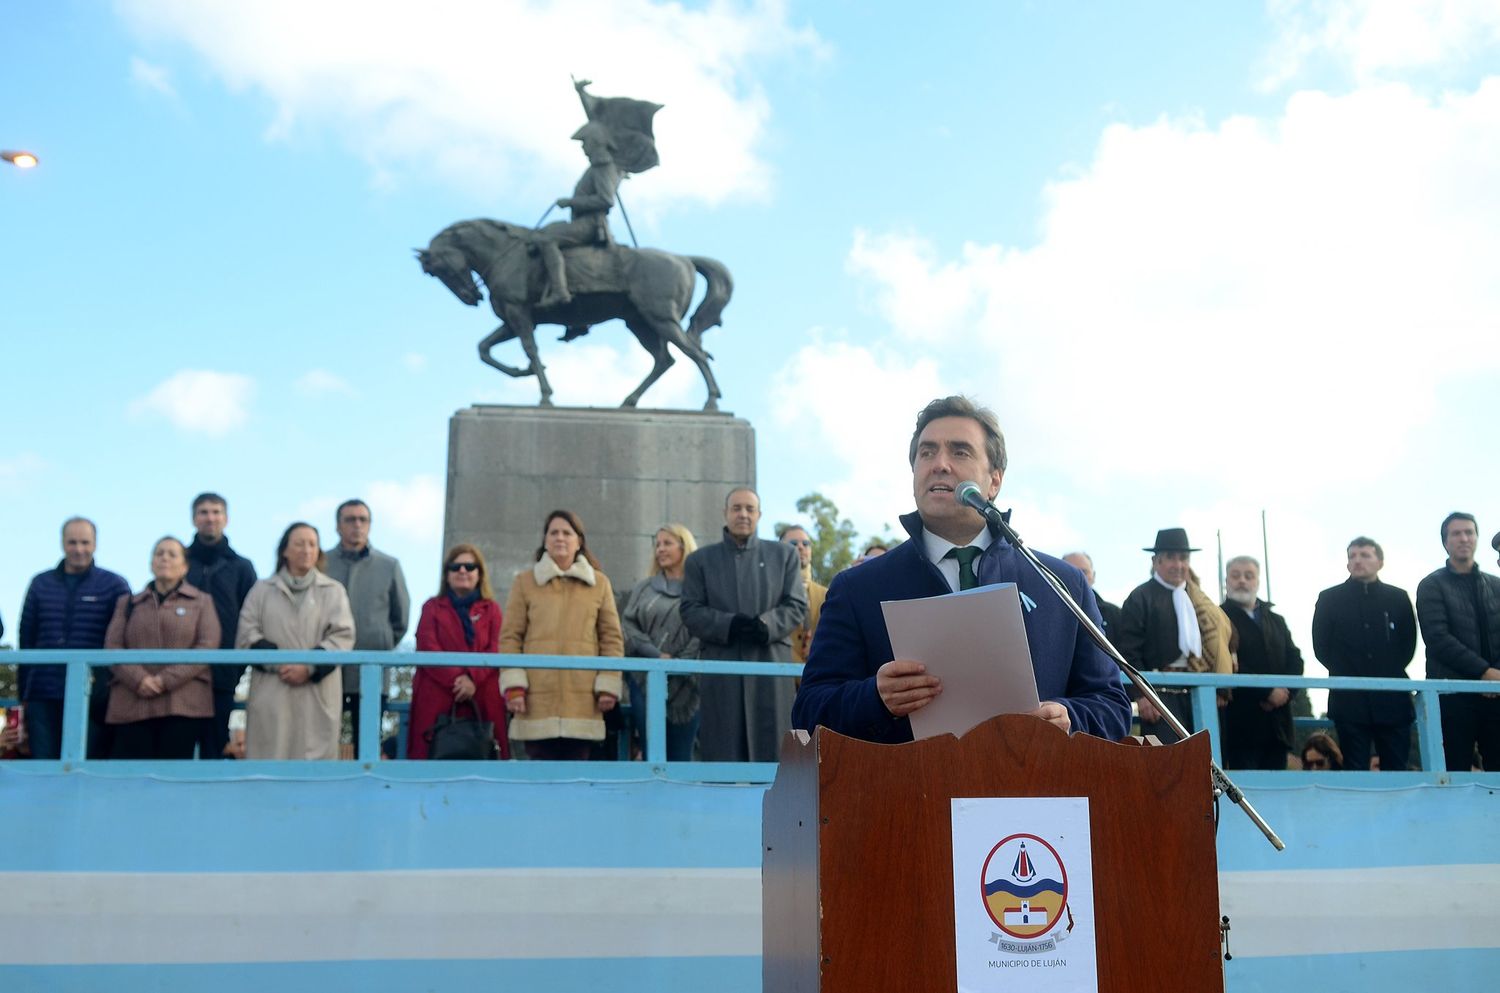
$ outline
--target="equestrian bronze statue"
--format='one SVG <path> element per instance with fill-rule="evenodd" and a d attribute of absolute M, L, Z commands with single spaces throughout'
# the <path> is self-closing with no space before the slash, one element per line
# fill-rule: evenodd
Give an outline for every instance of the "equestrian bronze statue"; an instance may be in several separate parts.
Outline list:
<path fill-rule="evenodd" d="M 658 164 L 650 120 L 660 105 L 626 98 L 598 98 L 586 92 L 587 80 L 574 84 L 590 120 L 575 133 L 590 163 L 571 196 L 558 199 L 554 206 L 570 211 L 570 219 L 532 228 L 485 219 L 458 222 L 444 229 L 416 253 L 425 272 L 440 279 L 464 304 L 478 306 L 487 288 L 492 308 L 502 324 L 478 344 L 481 361 L 513 377 L 537 376 L 541 405 L 550 405 L 552 392 L 534 336 L 538 324 L 556 324 L 565 327 L 564 343 L 584 336 L 594 324 L 621 318 L 655 362 L 649 374 L 622 403 L 629 408 L 675 363 L 669 344 L 696 363 L 709 392 L 704 409 L 715 410 L 721 395 L 702 344 L 702 332 L 719 324 L 734 287 L 728 270 L 714 259 L 616 245 L 607 222 L 623 178 Z M 518 369 L 493 357 L 494 346 L 518 338 L 529 365 Z M 685 329 L 681 326 L 695 295 L 696 273 L 704 276 L 708 288 Z"/>

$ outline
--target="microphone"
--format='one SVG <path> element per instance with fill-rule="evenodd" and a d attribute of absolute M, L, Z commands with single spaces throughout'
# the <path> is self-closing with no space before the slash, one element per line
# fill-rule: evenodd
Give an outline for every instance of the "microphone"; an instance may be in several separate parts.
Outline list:
<path fill-rule="evenodd" d="M 1003 520 L 1002 514 L 984 496 L 978 484 L 972 481 L 964 481 L 955 489 L 955 498 L 959 503 L 969 506 L 977 511 L 988 521 L 998 524 Z"/>

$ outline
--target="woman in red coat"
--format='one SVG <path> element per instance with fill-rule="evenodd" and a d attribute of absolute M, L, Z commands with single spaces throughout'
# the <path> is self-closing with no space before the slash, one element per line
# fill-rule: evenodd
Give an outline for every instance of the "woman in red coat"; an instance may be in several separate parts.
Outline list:
<path fill-rule="evenodd" d="M 424 603 L 416 635 L 417 651 L 497 653 L 502 613 L 490 587 L 486 566 L 479 548 L 469 544 L 457 544 L 445 554 L 439 594 Z M 418 666 L 414 677 L 407 754 L 410 759 L 428 759 L 429 745 L 425 737 L 441 714 L 448 713 L 456 705 L 461 718 L 477 713 L 480 720 L 493 722 L 500 758 L 509 758 L 506 710 L 500 699 L 497 667 Z"/>

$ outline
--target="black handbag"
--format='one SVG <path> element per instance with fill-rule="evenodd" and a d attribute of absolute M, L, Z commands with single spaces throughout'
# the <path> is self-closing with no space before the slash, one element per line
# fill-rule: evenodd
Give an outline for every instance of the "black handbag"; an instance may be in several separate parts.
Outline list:
<path fill-rule="evenodd" d="M 448 714 L 439 714 L 431 729 L 422 735 L 429 746 L 428 756 L 429 760 L 493 760 L 497 758 L 499 751 L 494 736 L 494 723 L 480 720 L 477 706 L 472 705 L 476 717 L 470 718 L 457 716 L 458 703 L 456 701 Z"/>

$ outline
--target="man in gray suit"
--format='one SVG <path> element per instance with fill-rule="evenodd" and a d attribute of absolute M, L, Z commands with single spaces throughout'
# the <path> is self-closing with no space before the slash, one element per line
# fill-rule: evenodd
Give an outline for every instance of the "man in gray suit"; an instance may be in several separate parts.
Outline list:
<path fill-rule="evenodd" d="M 391 650 L 401 641 L 408 628 L 410 603 L 402 569 L 397 559 L 373 548 L 368 541 L 372 518 L 370 508 L 363 500 L 353 499 L 342 503 L 335 512 L 340 544 L 326 553 L 326 573 L 345 586 L 355 621 L 355 650 Z M 358 665 L 345 665 L 342 672 L 345 711 L 351 715 L 354 741 L 358 743 L 360 687 Z M 382 706 L 388 694 L 390 671 L 387 667 L 383 675 Z"/>
<path fill-rule="evenodd" d="M 697 549 L 686 560 L 680 611 L 687 629 L 700 640 L 700 659 L 793 662 L 792 632 L 806 619 L 807 596 L 795 547 L 775 541 L 763 541 L 755 535 L 761 515 L 758 496 L 751 488 L 739 488 L 727 495 L 722 542 Z M 778 761 L 781 738 L 790 727 L 790 713 L 795 692 L 794 679 L 747 676 L 703 675 L 700 685 L 700 754 L 703 761 Z"/>

